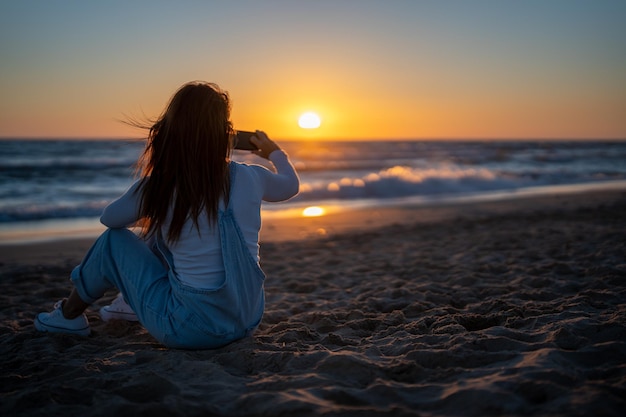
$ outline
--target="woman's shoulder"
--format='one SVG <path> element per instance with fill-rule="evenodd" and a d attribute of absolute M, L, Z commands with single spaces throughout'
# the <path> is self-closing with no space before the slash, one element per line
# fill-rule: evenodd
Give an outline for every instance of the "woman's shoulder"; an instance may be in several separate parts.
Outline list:
<path fill-rule="evenodd" d="M 235 178 L 243 178 L 249 181 L 254 178 L 259 177 L 257 171 L 260 167 L 258 165 L 235 161 L 231 161 L 230 165 L 230 169 L 235 171 Z"/>
<path fill-rule="evenodd" d="M 259 164 L 243 162 L 235 161 L 231 161 L 231 165 L 235 165 L 234 166 L 238 173 L 242 172 L 249 175 L 254 175 L 259 172 L 268 171 L 270 170 L 268 168 Z"/>
<path fill-rule="evenodd" d="M 235 178 L 240 179 L 242 183 L 255 184 L 259 186 L 267 182 L 269 176 L 271 176 L 272 172 L 269 168 L 259 164 L 240 162 L 234 162 L 233 160 L 235 172 Z M 239 182 L 238 179 L 234 181 Z"/>

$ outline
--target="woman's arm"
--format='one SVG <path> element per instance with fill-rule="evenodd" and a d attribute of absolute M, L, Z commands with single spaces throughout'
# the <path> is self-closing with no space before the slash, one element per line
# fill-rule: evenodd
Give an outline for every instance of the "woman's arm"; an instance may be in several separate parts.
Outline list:
<path fill-rule="evenodd" d="M 141 217 L 139 211 L 141 194 L 139 191 L 140 181 L 137 181 L 120 197 L 105 207 L 100 219 L 101 223 L 110 228 L 123 228 L 131 225 L 138 221 Z"/>
<path fill-rule="evenodd" d="M 273 164 L 276 169 L 277 173 L 272 173 L 266 170 L 271 175 L 265 175 L 265 187 L 263 196 L 263 200 L 273 202 L 286 200 L 296 195 L 299 190 L 299 179 L 296 172 L 287 155 L 284 151 L 280 150 L 271 153 L 269 159 Z"/>
<path fill-rule="evenodd" d="M 255 136 L 251 136 L 251 141 L 258 149 L 255 154 L 271 161 L 276 169 L 276 174 L 266 169 L 260 170 L 264 186 L 263 200 L 273 202 L 286 200 L 296 195 L 299 190 L 299 179 L 297 174 L 286 153 L 275 143 L 262 131 L 257 131 Z"/>

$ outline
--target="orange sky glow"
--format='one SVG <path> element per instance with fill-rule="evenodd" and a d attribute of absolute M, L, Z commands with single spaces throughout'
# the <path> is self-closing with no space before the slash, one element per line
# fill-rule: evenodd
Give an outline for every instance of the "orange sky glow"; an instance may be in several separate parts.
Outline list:
<path fill-rule="evenodd" d="M 231 94 L 234 126 L 242 130 L 262 129 L 275 139 L 389 139 L 626 138 L 626 25 L 626 1 L 486 2 L 347 2 L 182 2 L 149 6 L 149 2 L 81 2 L 5 2 L 0 9 L 0 137 L 81 138 L 134 138 L 140 133 L 119 122 L 125 115 L 157 117 L 173 92 L 182 84 L 195 78 L 217 83 Z M 298 127 L 298 118 L 306 111 L 316 112 L 323 121 L 317 130 Z"/>

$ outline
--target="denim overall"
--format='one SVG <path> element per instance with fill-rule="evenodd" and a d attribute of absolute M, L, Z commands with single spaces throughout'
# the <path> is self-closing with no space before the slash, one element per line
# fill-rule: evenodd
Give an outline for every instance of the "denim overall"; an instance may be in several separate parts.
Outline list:
<path fill-rule="evenodd" d="M 138 236 L 126 229 L 108 229 L 96 241 L 80 265 L 72 271 L 71 277 L 81 298 L 91 304 L 104 295 L 105 291 L 113 287 L 119 289 L 144 326 L 155 338 L 168 347 L 194 349 L 217 348 L 252 334 L 260 322 L 264 311 L 264 282 L 265 276 L 258 263 L 250 253 L 231 208 L 227 206 L 217 214 L 225 273 L 224 283 L 217 289 L 199 289 L 184 284 L 176 276 L 171 254 L 161 238 L 157 239 L 156 247 L 166 264 Z M 234 187 L 236 178 L 236 164 L 230 164 L 231 191 Z"/>

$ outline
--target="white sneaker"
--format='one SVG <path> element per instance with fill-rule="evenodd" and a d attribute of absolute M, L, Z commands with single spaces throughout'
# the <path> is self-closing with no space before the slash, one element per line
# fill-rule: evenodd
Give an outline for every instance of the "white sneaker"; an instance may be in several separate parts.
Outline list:
<path fill-rule="evenodd" d="M 63 299 L 54 304 L 54 310 L 49 313 L 41 313 L 37 315 L 34 321 L 35 328 L 39 331 L 43 332 L 75 334 L 83 336 L 86 336 L 90 334 L 90 330 L 89 323 L 84 313 L 73 319 L 67 319 L 63 316 L 62 309 Z"/>
<path fill-rule="evenodd" d="M 102 320 L 106 322 L 113 319 L 118 320 L 134 321 L 138 321 L 137 316 L 130 306 L 126 303 L 121 292 L 117 296 L 110 305 L 100 308 L 100 315 Z"/>

